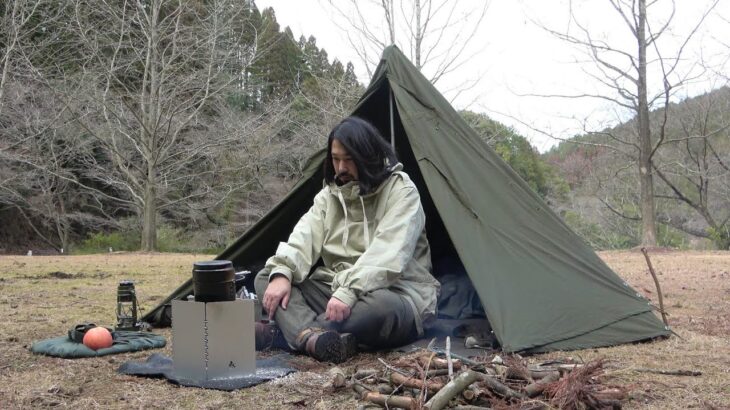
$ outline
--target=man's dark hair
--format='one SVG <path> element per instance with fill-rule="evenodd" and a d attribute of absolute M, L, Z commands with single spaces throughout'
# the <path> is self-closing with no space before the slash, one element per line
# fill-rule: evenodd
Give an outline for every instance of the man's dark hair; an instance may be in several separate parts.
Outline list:
<path fill-rule="evenodd" d="M 351 116 L 346 118 L 333 128 L 328 137 L 327 148 L 327 156 L 324 166 L 324 176 L 327 183 L 335 182 L 336 172 L 333 165 L 332 154 L 332 143 L 335 138 L 343 145 L 353 160 L 358 172 L 358 181 L 361 196 L 373 192 L 392 172 L 392 167 L 398 162 L 394 151 L 389 143 L 383 138 L 378 130 L 370 123 L 358 117 Z"/>

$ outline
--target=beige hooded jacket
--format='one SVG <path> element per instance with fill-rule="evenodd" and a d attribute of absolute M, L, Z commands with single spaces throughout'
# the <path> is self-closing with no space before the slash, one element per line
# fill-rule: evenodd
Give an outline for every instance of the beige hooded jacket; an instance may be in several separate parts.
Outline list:
<path fill-rule="evenodd" d="M 313 265 L 321 257 L 324 263 L 311 274 L 310 279 L 331 284 L 333 296 L 352 307 L 361 295 L 374 290 L 386 288 L 402 295 L 410 302 L 415 315 L 419 334 L 423 333 L 423 324 L 435 317 L 437 298 L 440 285 L 431 274 L 430 251 L 425 232 L 425 216 L 416 187 L 407 174 L 400 172 L 402 165 L 397 163 L 393 173 L 372 193 L 359 197 L 359 186 L 354 181 L 338 187 L 334 184 L 327 185 L 315 196 L 313 206 L 298 222 L 286 243 L 280 243 L 275 254 L 265 264 L 271 275 L 283 274 L 295 285 L 305 280 Z"/>

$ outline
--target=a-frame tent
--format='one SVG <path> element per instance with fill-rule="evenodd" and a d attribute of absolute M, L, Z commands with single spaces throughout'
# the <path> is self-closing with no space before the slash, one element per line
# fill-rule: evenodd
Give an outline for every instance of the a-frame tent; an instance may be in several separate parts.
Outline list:
<path fill-rule="evenodd" d="M 372 81 L 352 113 L 370 121 L 394 144 L 400 160 L 418 187 L 427 216 L 427 229 L 434 259 L 447 255 L 459 256 L 478 294 L 495 335 L 505 351 L 533 352 L 576 349 L 612 345 L 668 336 L 670 332 L 654 314 L 648 300 L 642 297 L 606 265 L 587 244 L 568 227 L 543 201 L 464 121 L 448 102 L 395 46 L 385 49 Z M 324 152 L 320 152 L 310 160 L 303 176 L 286 197 L 217 258 L 232 260 L 241 269 L 259 267 L 275 250 L 279 241 L 285 241 L 300 216 L 311 206 L 314 195 L 321 189 Z M 175 298 L 183 298 L 193 292 L 190 279 L 143 319 L 155 325 L 163 322 L 164 306 Z"/>

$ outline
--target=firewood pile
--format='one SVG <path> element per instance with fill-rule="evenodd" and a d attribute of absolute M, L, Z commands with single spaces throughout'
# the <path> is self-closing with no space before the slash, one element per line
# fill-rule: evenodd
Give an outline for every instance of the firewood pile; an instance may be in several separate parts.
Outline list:
<path fill-rule="evenodd" d="M 600 359 L 585 363 L 577 363 L 572 360 L 553 361 L 530 366 L 520 355 L 493 355 L 474 359 L 448 354 L 442 351 L 422 350 L 407 355 L 389 363 L 379 358 L 382 367 L 355 369 L 348 379 L 338 367 L 330 370 L 333 387 L 351 387 L 361 401 L 361 408 L 380 408 L 426 409 L 435 410 L 445 408 L 470 409 L 618 409 L 629 393 L 624 387 L 602 384 L 604 360 Z"/>

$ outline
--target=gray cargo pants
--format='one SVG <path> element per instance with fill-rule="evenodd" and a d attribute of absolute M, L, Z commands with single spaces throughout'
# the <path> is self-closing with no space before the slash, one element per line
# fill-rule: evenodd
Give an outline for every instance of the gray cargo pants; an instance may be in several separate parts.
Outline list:
<path fill-rule="evenodd" d="M 296 349 L 295 340 L 297 335 L 306 328 L 319 328 L 353 334 L 361 347 L 368 349 L 390 348 L 405 345 L 415 340 L 419 336 L 410 302 L 400 295 L 387 289 L 379 289 L 361 296 L 352 307 L 350 316 L 341 323 L 325 320 L 325 310 L 333 292 L 328 284 L 307 279 L 299 284 L 292 284 L 290 299 L 286 311 L 280 307 L 276 310 L 274 318 L 288 344 Z M 269 282 L 269 271 L 261 270 L 256 277 L 254 285 L 259 299 L 263 299 L 264 294 Z"/>

